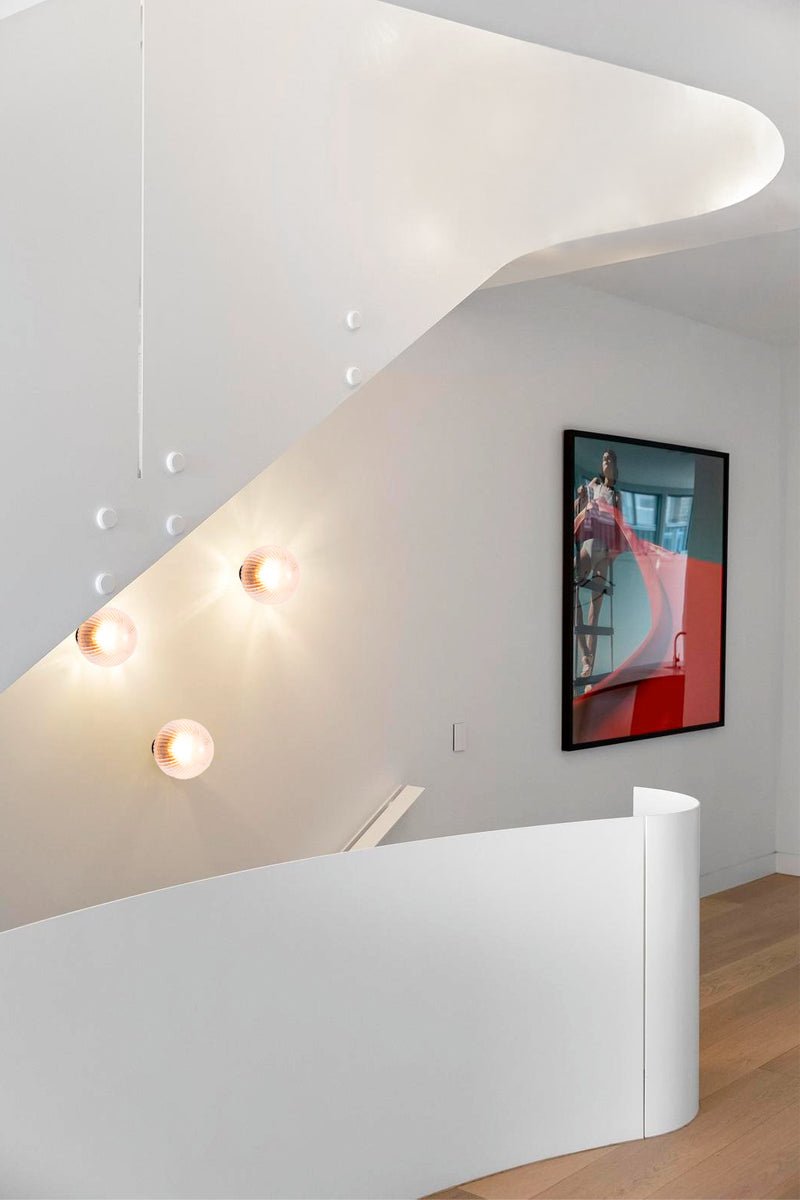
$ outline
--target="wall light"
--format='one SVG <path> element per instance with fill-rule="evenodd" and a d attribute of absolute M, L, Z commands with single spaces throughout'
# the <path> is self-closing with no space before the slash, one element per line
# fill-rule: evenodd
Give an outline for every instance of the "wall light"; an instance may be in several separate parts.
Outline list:
<path fill-rule="evenodd" d="M 162 771 L 169 776 L 180 779 L 189 779 L 197 777 L 208 768 L 214 758 L 214 742 L 208 730 L 198 722 L 188 719 L 178 719 L 168 723 L 160 729 L 153 742 L 151 748 L 157 764 Z"/>
<path fill-rule="evenodd" d="M 239 571 L 239 577 L 246 592 L 261 604 L 278 604 L 288 599 L 296 590 L 299 580 L 299 566 L 293 555 L 285 548 L 268 544 L 259 548 L 247 555 Z"/>
<path fill-rule="evenodd" d="M 130 617 L 119 609 L 104 608 L 79 626 L 75 635 L 81 653 L 91 662 L 98 666 L 111 667 L 119 665 L 127 660 L 133 653 L 137 644 L 137 632 L 136 627 Z"/>

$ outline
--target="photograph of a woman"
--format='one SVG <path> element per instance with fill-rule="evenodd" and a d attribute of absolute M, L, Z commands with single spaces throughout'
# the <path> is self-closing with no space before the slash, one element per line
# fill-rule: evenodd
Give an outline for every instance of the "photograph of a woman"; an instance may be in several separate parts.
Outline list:
<path fill-rule="evenodd" d="M 724 719 L 724 671 L 728 464 L 727 453 L 620 436 L 567 430 L 564 443 L 563 576 L 562 748 L 570 750 L 721 725 Z"/>
<path fill-rule="evenodd" d="M 599 474 L 578 488 L 574 504 L 575 520 L 575 584 L 576 630 L 587 630 L 577 634 L 581 662 L 579 677 L 586 680 L 592 676 L 597 648 L 597 636 L 588 630 L 599 625 L 604 597 L 613 593 L 612 567 L 614 559 L 623 547 L 616 516 L 621 504 L 621 497 L 615 486 L 618 478 L 617 456 L 614 450 L 608 448 L 603 451 Z M 584 609 L 582 591 L 588 592 L 588 613 Z"/>

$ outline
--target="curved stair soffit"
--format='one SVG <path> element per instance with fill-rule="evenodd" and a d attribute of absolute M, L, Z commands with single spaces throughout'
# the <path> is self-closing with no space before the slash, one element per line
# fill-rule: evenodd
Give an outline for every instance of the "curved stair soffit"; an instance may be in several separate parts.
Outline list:
<path fill-rule="evenodd" d="M 510 261 L 568 243 L 590 249 L 596 239 L 733 205 L 763 187 L 780 168 L 784 146 L 772 122 L 744 103 L 667 80 L 369 0 L 297 0 L 266 4 L 261 0 L 145 0 L 143 93 L 139 94 L 139 0 L 52 0 L 0 23 L 0 112 L 23 87 L 47 101 L 0 123 L 0 148 L 15 185 L 0 200 L 0 221 L 13 252 L 8 278 L 17 325 L 5 347 L 10 394 L 18 397 L 17 463 L 8 484 L 29 524 L 5 510 L 3 554 L 24 565 L 0 602 L 3 626 L 26 629 L 1 666 L 2 687 L 99 606 L 92 581 L 105 570 L 123 587 L 169 549 L 163 521 L 178 503 L 190 529 L 206 518 L 349 394 L 348 367 L 364 382 Z M 109 502 L 126 516 L 99 541 L 90 514 Z M 139 266 L 143 273 L 143 368 L 136 420 Z M 179 447 L 190 466 L 177 483 L 163 468 L 165 455 Z M 31 579 L 53 575 L 60 582 L 56 594 L 31 587 Z M 108 101 L 102 122 L 86 122 L 87 102 L 96 111 L 98 94 Z M 343 319 L 351 307 L 363 313 L 363 326 L 353 335 Z M 42 160 L 25 155 L 34 134 Z M 110 355 L 102 371 L 95 366 L 100 346 Z M 25 467 L 34 455 L 41 468 L 33 479 Z M 61 521 L 47 519 L 57 495 Z M 51 196 L 64 183 L 57 215 Z"/>

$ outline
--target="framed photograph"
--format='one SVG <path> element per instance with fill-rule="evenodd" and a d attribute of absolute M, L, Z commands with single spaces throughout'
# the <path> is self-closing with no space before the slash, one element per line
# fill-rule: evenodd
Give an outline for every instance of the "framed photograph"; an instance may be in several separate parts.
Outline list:
<path fill-rule="evenodd" d="M 721 452 L 605 434 L 567 430 L 564 445 L 562 749 L 572 750 L 716 727 L 724 724 L 727 527 L 729 455 Z"/>

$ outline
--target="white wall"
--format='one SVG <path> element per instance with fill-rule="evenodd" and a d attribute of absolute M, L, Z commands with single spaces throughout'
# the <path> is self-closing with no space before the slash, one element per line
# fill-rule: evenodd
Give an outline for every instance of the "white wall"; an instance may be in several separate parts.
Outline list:
<path fill-rule="evenodd" d="M 141 647 L 129 664 L 106 673 L 81 661 L 70 638 L 0 697 L 0 761 L 3 765 L 0 862 L 6 925 L 165 884 L 339 848 L 398 783 L 421 784 L 427 791 L 395 831 L 402 838 L 628 813 L 633 784 L 685 791 L 703 802 L 702 870 L 711 873 L 773 853 L 784 653 L 776 592 L 782 589 L 780 369 L 778 352 L 763 344 L 561 281 L 548 281 L 475 294 L 116 599 L 140 625 Z M 731 451 L 728 699 L 726 728 L 566 755 L 560 751 L 561 431 L 570 425 Z M 164 778 L 152 764 L 149 743 L 162 722 L 180 715 L 202 720 L 214 734 L 218 754 L 206 776 L 186 784 Z M 302 565 L 301 589 L 290 603 L 273 612 L 249 601 L 235 575 L 246 551 L 273 539 L 290 545 Z M 450 724 L 469 723 L 469 750 L 455 756 L 450 749 Z"/>
<path fill-rule="evenodd" d="M 428 452 L 442 464 L 450 447 L 465 480 L 475 478 L 481 494 L 470 497 L 469 486 L 432 484 L 418 506 L 442 509 L 441 553 L 453 550 L 466 586 L 460 598 L 457 582 L 442 593 L 441 612 L 462 610 L 444 634 L 449 650 L 441 675 L 458 672 L 453 717 L 470 721 L 473 748 L 453 764 L 428 757 L 428 774 L 415 774 L 429 789 L 398 830 L 398 836 L 423 836 L 464 822 L 546 820 L 610 811 L 633 781 L 698 793 L 704 800 L 702 870 L 712 872 L 774 851 L 774 809 L 782 653 L 780 622 L 769 581 L 780 553 L 778 455 L 780 409 L 778 355 L 768 347 L 681 318 L 553 282 L 476 296 L 409 353 L 387 381 L 399 397 L 414 394 L 421 411 L 436 411 L 438 444 Z M 565 756 L 558 751 L 559 587 L 560 432 L 570 425 L 730 450 L 731 472 L 727 727 L 721 730 Z M 489 569 L 477 596 L 472 592 L 484 553 Z M 448 771 L 448 796 L 436 796 L 442 773 Z M 500 793 L 491 797 L 492 771 Z"/>
<path fill-rule="evenodd" d="M 800 466 L 800 364 L 797 346 L 782 350 L 783 449 L 784 487 L 782 499 L 784 553 L 780 572 L 783 579 L 784 618 L 782 739 L 777 807 L 776 842 L 778 870 L 800 873 L 800 707 L 798 703 L 798 668 L 800 664 L 800 486 L 797 479 Z"/>

